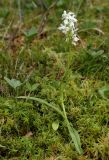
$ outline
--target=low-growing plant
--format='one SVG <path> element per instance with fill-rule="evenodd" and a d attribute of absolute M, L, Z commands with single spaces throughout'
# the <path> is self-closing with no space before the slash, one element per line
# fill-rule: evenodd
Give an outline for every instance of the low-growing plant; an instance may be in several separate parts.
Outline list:
<path fill-rule="evenodd" d="M 108 160 L 109 140 L 108 134 L 109 130 L 109 78 L 108 74 L 109 68 L 109 36 L 108 31 L 109 25 L 108 21 L 109 11 L 109 2 L 106 0 L 102 1 L 96 0 L 95 1 L 83 0 L 60 0 L 56 1 L 48 0 L 43 1 L 36 0 L 30 1 L 32 0 L 14 0 L 10 1 L 6 0 L 1 0 L 0 3 L 0 159 L 19 160 L 76 160 L 86 160 L 90 159 L 95 160 Z M 60 25 L 60 18 L 62 14 L 62 24 Z M 77 22 L 77 18 L 78 16 L 78 25 Z"/>

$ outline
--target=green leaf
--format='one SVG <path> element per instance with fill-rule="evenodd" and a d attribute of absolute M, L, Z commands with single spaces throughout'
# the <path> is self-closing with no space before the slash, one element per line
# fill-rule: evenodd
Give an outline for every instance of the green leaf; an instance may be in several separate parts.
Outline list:
<path fill-rule="evenodd" d="M 59 127 L 59 121 L 55 121 L 52 123 L 52 127 L 54 131 L 57 131 Z"/>
<path fill-rule="evenodd" d="M 81 146 L 80 137 L 78 133 L 75 129 L 70 126 L 70 123 L 68 127 L 68 128 L 70 136 L 71 136 L 72 140 L 74 143 L 75 147 L 79 154 L 82 154 L 83 152 Z"/>
<path fill-rule="evenodd" d="M 23 84 L 18 80 L 14 79 L 10 79 L 6 77 L 4 77 L 4 78 L 9 85 L 13 88 L 15 89 L 20 86 Z"/>
<path fill-rule="evenodd" d="M 35 36 L 37 33 L 37 29 L 34 27 L 33 27 L 27 31 L 24 32 L 24 34 L 27 38 L 31 38 Z"/>
<path fill-rule="evenodd" d="M 58 8 L 59 7 L 64 5 L 65 3 L 65 1 L 63 0 L 58 0 L 57 3 Z"/>
<path fill-rule="evenodd" d="M 39 85 L 39 84 L 36 83 L 31 85 L 32 84 L 28 83 L 26 85 L 27 90 L 31 92 L 35 91 Z"/>
<path fill-rule="evenodd" d="M 38 85 L 39 84 L 33 84 L 31 87 L 31 91 L 35 91 L 37 89 Z"/>
<path fill-rule="evenodd" d="M 100 88 L 98 91 L 101 97 L 105 99 L 109 98 L 109 87 L 107 86 L 103 86 L 105 87 Z"/>
<path fill-rule="evenodd" d="M 76 149 L 79 154 L 82 155 L 83 153 L 81 146 L 80 138 L 78 132 L 72 127 L 71 126 L 68 120 L 66 113 L 64 104 L 63 99 L 62 97 L 62 106 L 64 114 L 65 121 L 69 132 L 71 138 L 74 143 Z"/>
<path fill-rule="evenodd" d="M 102 56 L 104 52 L 104 50 L 95 51 L 91 50 L 89 50 L 88 54 L 92 56 L 94 58 L 96 58 Z"/>
<path fill-rule="evenodd" d="M 7 18 L 7 17 L 9 14 L 9 9 L 7 8 L 4 8 L 0 9 L 0 17 Z"/>
<path fill-rule="evenodd" d="M 49 107 L 53 109 L 57 112 L 59 113 L 57 114 L 60 114 L 64 119 L 64 116 L 62 112 L 59 108 L 54 105 L 51 104 L 44 100 L 40 98 L 33 97 L 21 96 L 16 98 L 19 98 L 24 99 L 33 100 L 39 102 L 39 103 L 44 104 Z"/>

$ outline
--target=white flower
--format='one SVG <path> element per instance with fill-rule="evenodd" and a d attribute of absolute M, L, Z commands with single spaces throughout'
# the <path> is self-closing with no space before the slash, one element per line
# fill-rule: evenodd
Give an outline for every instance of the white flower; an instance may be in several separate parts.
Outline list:
<path fill-rule="evenodd" d="M 65 10 L 62 15 L 63 20 L 67 15 L 67 12 Z"/>
<path fill-rule="evenodd" d="M 65 26 L 66 24 L 67 26 L 69 22 L 66 18 L 64 21 Z"/>
<path fill-rule="evenodd" d="M 76 47 L 76 42 L 80 41 L 79 40 L 79 39 L 75 33 L 73 37 L 72 44 L 74 44 Z"/>
<path fill-rule="evenodd" d="M 76 44 L 79 39 L 77 35 L 77 29 L 78 31 L 77 26 L 77 22 L 76 15 L 72 12 L 68 12 L 68 14 L 65 10 L 62 15 L 62 18 L 63 22 L 58 29 L 62 31 L 62 33 L 63 33 L 67 36 L 66 39 L 68 39 L 69 34 L 72 39 L 72 44 L 75 45 L 76 45 Z"/>
<path fill-rule="evenodd" d="M 62 23 L 58 29 L 63 31 L 64 30 L 66 29 L 66 25 L 65 27 Z"/>
<path fill-rule="evenodd" d="M 79 39 L 76 34 L 75 36 L 74 34 L 74 38 L 73 36 L 75 42 L 77 42 Z"/>
<path fill-rule="evenodd" d="M 62 23 L 58 29 L 60 30 L 65 34 L 67 34 L 68 30 L 69 32 L 69 27 L 68 27 L 64 25 Z"/>

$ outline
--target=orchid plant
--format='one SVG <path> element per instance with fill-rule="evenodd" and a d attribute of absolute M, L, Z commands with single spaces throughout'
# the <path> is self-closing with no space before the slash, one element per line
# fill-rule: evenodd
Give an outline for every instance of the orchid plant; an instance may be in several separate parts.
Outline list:
<path fill-rule="evenodd" d="M 76 45 L 79 40 L 78 36 L 77 35 L 77 30 L 78 30 L 77 26 L 77 22 L 76 15 L 72 12 L 68 12 L 68 14 L 65 10 L 62 15 L 62 19 L 63 21 L 61 25 L 60 25 L 58 29 L 61 31 L 66 35 L 66 39 L 67 41 L 72 40 L 72 44 L 75 45 Z"/>

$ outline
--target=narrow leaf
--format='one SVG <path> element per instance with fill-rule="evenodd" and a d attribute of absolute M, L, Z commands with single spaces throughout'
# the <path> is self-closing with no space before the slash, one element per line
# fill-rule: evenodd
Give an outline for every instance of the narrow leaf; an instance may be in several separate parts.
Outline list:
<path fill-rule="evenodd" d="M 71 138 L 74 143 L 75 147 L 79 154 L 82 154 L 83 152 L 81 146 L 80 138 L 78 132 L 72 127 L 71 126 L 69 122 L 66 114 L 65 107 L 63 101 L 63 97 L 62 99 L 62 106 L 64 114 L 66 124 Z"/>
<path fill-rule="evenodd" d="M 34 97 L 21 96 L 16 98 L 19 98 L 24 99 L 33 100 L 38 102 L 42 104 L 44 104 L 49 107 L 52 108 L 57 112 L 63 117 L 64 117 L 64 116 L 61 110 L 56 107 L 56 106 L 49 103 L 42 99 Z"/>
<path fill-rule="evenodd" d="M 68 128 L 70 136 L 71 136 L 72 140 L 74 143 L 75 147 L 79 154 L 82 154 L 83 152 L 81 146 L 80 137 L 78 133 L 75 129 L 70 126 Z"/>

